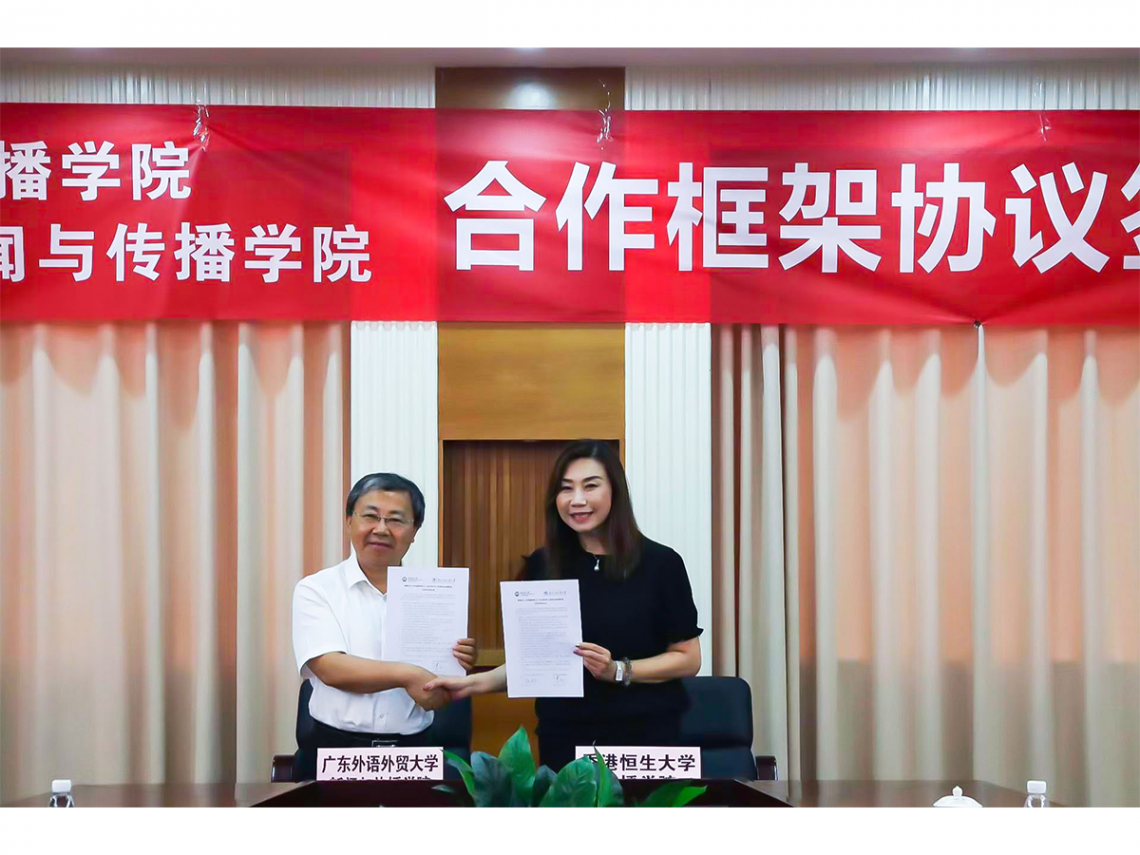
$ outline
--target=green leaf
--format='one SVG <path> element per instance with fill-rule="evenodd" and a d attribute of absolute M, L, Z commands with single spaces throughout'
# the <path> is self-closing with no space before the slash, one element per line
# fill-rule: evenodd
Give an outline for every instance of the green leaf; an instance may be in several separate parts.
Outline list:
<path fill-rule="evenodd" d="M 597 807 L 604 807 L 619 806 L 623 804 L 623 793 L 616 775 L 608 766 L 602 756 L 595 748 L 594 759 L 597 772 Z"/>
<path fill-rule="evenodd" d="M 472 756 L 472 768 L 474 775 L 474 799 L 476 807 L 505 807 L 510 805 L 513 788 L 511 778 L 497 758 L 483 752 L 475 752 Z"/>
<path fill-rule="evenodd" d="M 612 792 L 610 800 L 608 804 L 602 804 L 603 807 L 617 807 L 624 806 L 624 793 L 620 781 L 612 770 L 610 770 Z"/>
<path fill-rule="evenodd" d="M 706 792 L 708 786 L 702 786 L 698 787 L 689 785 L 685 787 L 674 799 L 671 805 L 673 807 L 681 807 L 695 800 Z"/>
<path fill-rule="evenodd" d="M 582 757 L 568 764 L 559 772 L 541 802 L 539 807 L 593 807 L 597 801 L 597 791 L 596 772 L 592 760 L 588 757 Z"/>
<path fill-rule="evenodd" d="M 471 766 L 464 760 L 455 753 L 448 751 L 444 751 L 445 761 L 458 770 L 469 795 L 474 801 L 475 797 L 475 787 L 474 774 Z"/>
<path fill-rule="evenodd" d="M 543 799 L 552 784 L 556 779 L 555 773 L 547 766 L 543 765 L 537 770 L 534 783 L 531 806 L 538 806 Z"/>
<path fill-rule="evenodd" d="M 639 803 L 638 807 L 667 807 L 671 805 L 673 799 L 685 786 L 687 782 L 675 781 L 671 781 L 659 787 L 647 796 L 643 801 Z"/>
<path fill-rule="evenodd" d="M 521 806 L 531 806 L 536 773 L 534 760 L 525 728 L 521 726 L 504 745 L 499 755 L 499 761 L 510 778 L 517 793 L 517 800 Z"/>
<path fill-rule="evenodd" d="M 693 787 L 689 781 L 672 781 L 657 789 L 637 806 L 642 807 L 680 807 L 692 801 L 704 793 L 708 787 Z"/>
<path fill-rule="evenodd" d="M 592 758 L 594 765 L 595 772 L 596 806 L 603 806 L 610 797 L 612 793 L 608 776 L 606 772 L 608 768 L 600 754 L 595 747 Z"/>
<path fill-rule="evenodd" d="M 523 800 L 523 796 L 517 787 L 511 781 L 510 789 L 510 793 L 507 806 L 512 807 L 531 807 L 531 803 Z"/>

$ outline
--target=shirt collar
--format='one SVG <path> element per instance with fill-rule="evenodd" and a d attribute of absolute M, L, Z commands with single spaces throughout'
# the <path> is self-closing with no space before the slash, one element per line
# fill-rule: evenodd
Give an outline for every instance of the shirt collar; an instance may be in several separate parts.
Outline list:
<path fill-rule="evenodd" d="M 368 579 L 360 567 L 357 557 L 354 551 L 350 550 L 350 555 L 343 565 L 343 575 L 346 586 L 351 589 L 357 585 L 362 583 L 371 587 L 383 596 L 386 596 L 375 588 Z"/>

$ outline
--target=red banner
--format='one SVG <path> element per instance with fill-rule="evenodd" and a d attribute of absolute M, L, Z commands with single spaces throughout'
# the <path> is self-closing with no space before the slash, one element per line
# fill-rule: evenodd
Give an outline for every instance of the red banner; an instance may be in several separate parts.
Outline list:
<path fill-rule="evenodd" d="M 1140 320 L 1140 114 L 1135 111 L 999 112 L 629 112 L 615 114 L 608 139 L 595 112 L 243 107 L 138 106 L 6 104 L 0 147 L 0 313 L 5 321 L 182 318 L 602 322 L 932 323 L 1135 324 Z"/>

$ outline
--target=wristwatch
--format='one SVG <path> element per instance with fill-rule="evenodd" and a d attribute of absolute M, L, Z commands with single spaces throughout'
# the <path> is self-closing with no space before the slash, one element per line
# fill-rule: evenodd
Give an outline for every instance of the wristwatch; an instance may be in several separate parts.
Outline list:
<path fill-rule="evenodd" d="M 623 686 L 628 687 L 632 681 L 632 666 L 629 658 L 624 658 L 619 661 L 617 681 L 621 682 Z"/>
<path fill-rule="evenodd" d="M 615 660 L 615 683 L 622 683 L 624 679 L 625 666 L 624 665 L 624 660 Z"/>

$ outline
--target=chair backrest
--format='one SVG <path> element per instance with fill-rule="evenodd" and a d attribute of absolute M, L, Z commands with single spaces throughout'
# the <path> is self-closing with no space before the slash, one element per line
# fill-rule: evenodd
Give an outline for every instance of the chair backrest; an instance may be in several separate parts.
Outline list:
<path fill-rule="evenodd" d="M 313 728 L 313 721 L 309 709 L 309 704 L 313 689 L 310 681 L 306 679 L 301 682 L 299 694 L 295 733 L 298 746 L 304 744 L 311 735 Z"/>
<path fill-rule="evenodd" d="M 689 705 L 681 720 L 681 744 L 698 745 L 701 749 L 702 778 L 731 778 L 753 780 L 757 778 L 756 762 L 752 752 L 753 731 L 751 693 L 748 683 L 739 677 L 686 677 L 682 681 L 689 697 Z"/>

